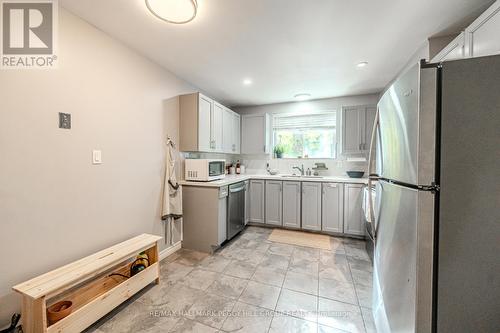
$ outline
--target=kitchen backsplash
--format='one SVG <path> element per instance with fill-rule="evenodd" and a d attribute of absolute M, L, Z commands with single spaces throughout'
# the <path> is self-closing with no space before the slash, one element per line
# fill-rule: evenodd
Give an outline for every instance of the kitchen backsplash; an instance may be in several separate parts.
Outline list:
<path fill-rule="evenodd" d="M 347 158 L 342 156 L 337 159 L 314 159 L 310 158 L 296 159 L 278 159 L 265 155 L 238 155 L 214 153 L 183 153 L 184 158 L 198 158 L 225 159 L 227 163 L 239 160 L 246 168 L 246 173 L 251 174 L 261 174 L 266 173 L 266 166 L 268 162 L 271 169 L 277 169 L 280 174 L 290 174 L 299 172 L 291 167 L 304 165 L 305 170 L 314 168 L 317 161 L 325 164 L 328 170 L 319 171 L 319 174 L 325 176 L 346 176 L 346 171 L 366 171 L 367 167 L 367 161 L 363 158 Z"/>
<path fill-rule="evenodd" d="M 331 160 L 333 159 L 265 159 L 260 156 L 260 159 L 250 158 L 243 156 L 242 162 L 246 167 L 248 173 L 256 174 L 265 173 L 267 164 L 268 162 L 271 169 L 277 169 L 280 174 L 288 174 L 297 173 L 298 169 L 293 169 L 294 166 L 302 167 L 303 164 L 305 170 L 310 168 L 312 172 L 316 162 L 325 163 L 327 170 L 319 171 L 319 175 L 328 176 L 345 176 L 347 170 L 360 171 L 366 171 L 367 163 L 366 161 L 358 161 L 354 162 L 343 159 Z"/>

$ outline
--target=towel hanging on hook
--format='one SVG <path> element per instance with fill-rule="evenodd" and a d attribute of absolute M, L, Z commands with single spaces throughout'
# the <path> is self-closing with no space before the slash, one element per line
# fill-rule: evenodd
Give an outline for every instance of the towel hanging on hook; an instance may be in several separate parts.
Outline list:
<path fill-rule="evenodd" d="M 178 219 L 182 216 L 182 186 L 178 183 L 176 175 L 176 170 L 178 158 L 178 153 L 175 148 L 175 144 L 170 137 L 167 137 L 167 147 L 165 171 L 163 200 L 162 207 L 162 220 L 165 220 L 169 218 Z"/>
<path fill-rule="evenodd" d="M 167 145 L 169 145 L 173 148 L 176 149 L 176 146 L 174 142 L 170 137 L 171 136 L 167 136 Z"/>

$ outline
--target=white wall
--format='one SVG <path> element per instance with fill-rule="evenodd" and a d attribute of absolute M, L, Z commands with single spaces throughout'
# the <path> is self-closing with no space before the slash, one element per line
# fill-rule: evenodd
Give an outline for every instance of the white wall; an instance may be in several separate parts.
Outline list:
<path fill-rule="evenodd" d="M 177 94 L 193 92 L 192 87 L 159 66 L 147 60 L 65 10 L 61 9 L 59 29 L 59 68 L 54 70 L 0 70 L 0 251 L 5 259 L 0 272 L 0 327 L 9 323 L 12 312 L 20 310 L 18 296 L 10 291 L 13 285 L 108 246 L 144 232 L 163 235 L 160 213 L 164 157 L 164 141 L 168 132 L 177 142 L 179 120 Z M 58 129 L 58 112 L 72 113 L 72 130 Z M 103 165 L 91 165 L 91 149 L 102 149 Z"/>
<path fill-rule="evenodd" d="M 265 105 L 233 108 L 236 112 L 243 114 L 260 114 L 267 113 L 271 114 L 288 113 L 304 113 L 318 111 L 337 111 L 337 116 L 340 120 L 342 106 L 365 105 L 376 105 L 379 98 L 379 94 L 370 94 L 366 95 L 351 96 L 314 100 L 301 102 L 281 103 Z M 339 155 L 337 159 L 315 159 L 311 158 L 305 159 L 275 159 L 268 155 L 241 155 L 242 161 L 247 168 L 247 172 L 256 174 L 265 172 L 267 162 L 271 168 L 278 169 L 280 173 L 291 173 L 295 171 L 291 167 L 304 165 L 305 169 L 314 167 L 314 162 L 321 162 L 325 163 L 329 170 L 327 171 L 322 171 L 321 175 L 342 176 L 346 176 L 345 171 L 350 170 L 355 170 L 362 171 L 366 170 L 367 162 L 352 162 L 347 160 L 345 156 Z M 338 121 L 339 126 L 342 123 Z"/>

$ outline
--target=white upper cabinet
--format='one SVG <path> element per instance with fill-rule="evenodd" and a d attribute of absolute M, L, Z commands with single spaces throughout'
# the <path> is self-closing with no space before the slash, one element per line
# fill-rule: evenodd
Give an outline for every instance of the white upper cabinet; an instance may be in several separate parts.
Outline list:
<path fill-rule="evenodd" d="M 496 1 L 479 17 L 433 58 L 430 62 L 439 62 L 443 61 L 500 54 L 500 1 Z"/>
<path fill-rule="evenodd" d="M 195 93 L 180 96 L 179 100 L 180 106 L 180 150 L 192 152 L 214 152 L 239 153 L 239 148 L 240 127 L 239 120 L 239 115 L 200 93 Z"/>
<path fill-rule="evenodd" d="M 376 105 L 369 105 L 364 108 L 365 110 L 364 130 L 363 143 L 363 151 L 368 152 L 370 148 L 371 137 L 373 132 L 375 119 L 376 115 L 377 107 Z"/>
<path fill-rule="evenodd" d="M 212 144 L 212 150 L 216 152 L 223 152 L 223 113 L 224 107 L 215 101 L 213 109 L 211 122 Z"/>
<path fill-rule="evenodd" d="M 259 115 L 243 115 L 241 118 L 241 154 L 267 154 L 271 151 L 270 142 L 270 116 L 267 114 L 263 114 Z"/>
<path fill-rule="evenodd" d="M 439 62 L 443 61 L 460 59 L 464 57 L 465 34 L 462 32 L 456 37 L 444 48 L 437 54 L 435 56 L 430 62 Z"/>
<path fill-rule="evenodd" d="M 497 1 L 489 8 L 465 30 L 465 51 L 467 57 L 476 57 L 500 54 L 500 1 Z"/>
<path fill-rule="evenodd" d="M 192 150 L 208 151 L 212 150 L 211 125 L 212 121 L 211 119 L 213 111 L 213 101 L 204 96 L 199 93 L 198 100 L 198 141 L 197 139 L 198 148 Z M 182 137 L 181 140 L 182 143 Z"/>
<path fill-rule="evenodd" d="M 226 108 L 223 111 L 223 122 L 222 120 L 223 128 L 223 152 L 228 153 L 232 153 L 233 151 L 234 139 L 233 126 L 234 128 L 233 120 L 233 116 L 232 111 Z"/>
<path fill-rule="evenodd" d="M 342 108 L 342 154 L 346 155 L 364 153 L 368 151 L 376 113 L 376 106 L 346 106 Z"/>
<path fill-rule="evenodd" d="M 241 137 L 240 128 L 240 115 L 234 112 L 229 109 L 225 108 L 223 114 L 223 150 L 225 153 L 238 154 L 240 153 L 240 135 Z"/>
<path fill-rule="evenodd" d="M 233 136 L 232 143 L 233 141 L 232 148 L 232 152 L 236 154 L 239 154 L 241 150 L 240 148 L 241 134 L 241 116 L 233 111 Z"/>

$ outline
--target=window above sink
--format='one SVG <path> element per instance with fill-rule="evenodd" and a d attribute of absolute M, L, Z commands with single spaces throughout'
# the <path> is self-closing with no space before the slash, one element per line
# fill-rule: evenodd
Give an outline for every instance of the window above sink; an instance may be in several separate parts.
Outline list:
<path fill-rule="evenodd" d="M 273 148 L 281 147 L 283 152 L 280 158 L 324 158 L 333 159 L 337 157 L 337 116 L 336 111 L 326 111 L 308 114 L 275 114 L 273 117 Z"/>

